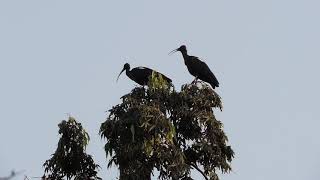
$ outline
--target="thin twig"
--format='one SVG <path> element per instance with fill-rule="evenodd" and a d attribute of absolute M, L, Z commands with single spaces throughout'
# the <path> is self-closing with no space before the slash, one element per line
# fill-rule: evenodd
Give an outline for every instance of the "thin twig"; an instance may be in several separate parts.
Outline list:
<path fill-rule="evenodd" d="M 201 173 L 206 180 L 209 180 L 205 174 L 199 167 L 192 163 L 190 163 L 191 166 L 195 168 L 195 169 Z"/>

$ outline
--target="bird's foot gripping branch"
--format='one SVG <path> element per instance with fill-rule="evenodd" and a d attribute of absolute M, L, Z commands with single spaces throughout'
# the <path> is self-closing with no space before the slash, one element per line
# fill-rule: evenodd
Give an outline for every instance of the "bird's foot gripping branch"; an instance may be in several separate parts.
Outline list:
<path fill-rule="evenodd" d="M 227 137 L 222 129 L 223 124 L 215 118 L 214 109 L 222 109 L 221 97 L 205 84 L 201 87 L 194 85 L 183 85 L 180 92 L 178 92 L 171 88 L 166 88 L 154 80 L 151 81 L 159 86 L 149 85 L 147 89 L 140 87 L 135 88 L 128 94 L 122 97 L 122 103 L 115 106 L 109 110 L 109 115 L 106 121 L 101 125 L 100 130 L 101 137 L 106 139 L 105 149 L 107 157 L 109 158 L 109 167 L 113 164 L 119 166 L 121 180 L 144 179 L 150 179 L 154 169 L 159 171 L 159 179 L 191 179 L 190 174 L 191 169 L 195 169 L 203 175 L 205 179 L 219 179 L 216 173 L 219 168 L 223 172 L 227 172 L 231 171 L 230 163 L 234 155 L 233 150 L 227 144 Z"/>

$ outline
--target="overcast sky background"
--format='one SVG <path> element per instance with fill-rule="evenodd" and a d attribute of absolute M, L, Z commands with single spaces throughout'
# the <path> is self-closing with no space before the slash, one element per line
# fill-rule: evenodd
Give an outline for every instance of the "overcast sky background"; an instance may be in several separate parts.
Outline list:
<path fill-rule="evenodd" d="M 115 79 L 126 61 L 133 67 L 142 65 L 153 68 L 171 77 L 178 90 L 182 84 L 193 81 L 193 77 L 188 73 L 180 53 L 168 56 L 168 52 L 178 47 L 182 44 L 186 44 L 190 54 L 201 57 L 210 67 L 220 82 L 220 87 L 216 90 L 223 97 L 224 109 L 222 113 L 217 112 L 217 116 L 224 124 L 224 129 L 236 154 L 232 163 L 233 173 L 221 176 L 221 180 L 267 180 L 272 179 L 287 180 L 316 180 L 320 178 L 320 132 L 319 97 L 320 37 L 320 0 L 270 0 L 266 1 L 248 0 L 233 1 L 229 0 L 188 1 L 184 0 L 140 1 L 75 1 L 11 0 L 0 2 L 0 165 L 0 177 L 8 175 L 12 169 L 21 170 L 30 177 L 43 175 L 42 164 L 54 153 L 59 138 L 57 124 L 67 117 L 66 113 L 72 114 L 87 130 L 92 137 L 87 151 L 94 156 L 94 160 L 102 167 L 99 174 L 104 179 L 116 179 L 118 173 L 116 168 L 107 170 L 105 154 L 103 148 L 105 141 L 100 139 L 98 132 L 100 125 L 108 115 L 104 112 L 120 102 L 120 97 L 130 91 L 136 84 L 123 75 L 117 84 Z M 194 178 L 201 180 L 201 176 L 195 173 Z M 23 179 L 22 175 L 14 179 Z"/>

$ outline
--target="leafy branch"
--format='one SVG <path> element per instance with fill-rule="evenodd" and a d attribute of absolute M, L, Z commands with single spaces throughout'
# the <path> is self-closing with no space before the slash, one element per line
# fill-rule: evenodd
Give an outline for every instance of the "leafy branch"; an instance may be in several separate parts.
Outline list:
<path fill-rule="evenodd" d="M 222 129 L 223 125 L 214 115 L 214 109 L 218 109 L 222 110 L 222 104 L 220 96 L 205 84 L 201 83 L 197 85 L 192 84 L 182 86 L 180 93 L 176 91 L 162 82 L 161 77 L 152 76 L 153 79 L 147 89 L 138 87 L 133 89 L 130 93 L 122 97 L 122 103 L 115 106 L 109 110 L 109 115 L 106 121 L 100 125 L 100 135 L 107 140 L 105 146 L 106 156 L 110 158 L 109 165 L 114 164 L 119 166 L 121 180 L 132 179 L 150 179 L 153 170 L 156 169 L 160 172 L 159 179 L 190 179 L 190 171 L 193 167 L 207 179 L 215 180 L 219 178 L 215 171 L 219 169 L 223 172 L 227 172 L 231 171 L 230 163 L 234 155 L 233 150 L 227 144 L 228 140 Z M 201 170 L 197 164 L 204 168 Z"/>

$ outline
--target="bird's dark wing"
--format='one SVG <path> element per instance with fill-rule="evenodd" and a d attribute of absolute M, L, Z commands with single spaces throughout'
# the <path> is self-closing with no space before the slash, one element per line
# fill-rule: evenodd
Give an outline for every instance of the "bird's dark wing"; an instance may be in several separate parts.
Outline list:
<path fill-rule="evenodd" d="M 145 67 L 135 67 L 137 68 L 133 68 L 130 73 L 130 78 L 136 82 L 141 85 L 146 85 L 148 84 L 149 76 L 151 76 L 153 70 Z"/>
<path fill-rule="evenodd" d="M 213 88 L 215 87 L 219 87 L 219 83 L 217 79 L 208 66 L 205 62 L 201 61 L 198 57 L 192 56 L 191 60 L 195 69 L 195 72 L 196 70 L 198 74 L 198 78 L 204 81 L 210 83 Z"/>
<path fill-rule="evenodd" d="M 172 80 L 163 74 L 155 70 L 145 67 L 137 67 L 137 68 L 146 70 L 147 71 L 151 73 L 147 76 L 153 75 L 152 74 L 152 72 L 154 72 L 161 75 L 164 80 L 170 83 L 172 82 Z"/>

